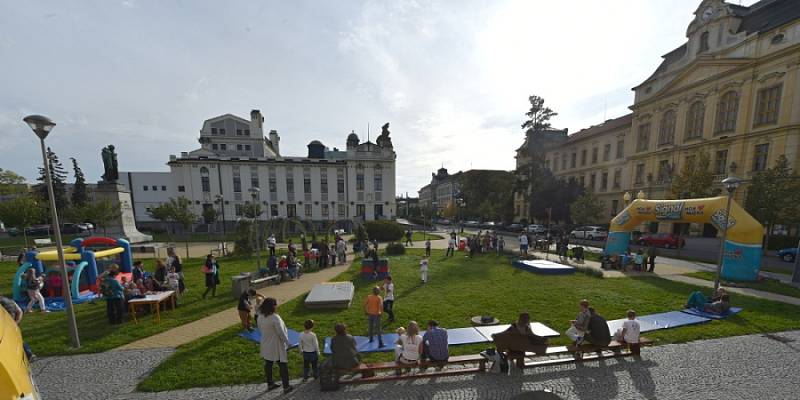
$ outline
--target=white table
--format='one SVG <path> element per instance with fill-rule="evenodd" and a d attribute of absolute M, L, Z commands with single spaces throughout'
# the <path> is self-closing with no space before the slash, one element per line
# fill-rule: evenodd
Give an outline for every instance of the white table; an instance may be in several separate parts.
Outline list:
<path fill-rule="evenodd" d="M 176 291 L 166 291 L 146 295 L 142 298 L 132 299 L 128 301 L 129 309 L 135 323 L 139 324 L 136 315 L 136 305 L 150 305 L 151 313 L 153 312 L 153 307 L 155 305 L 154 322 L 160 322 L 160 313 L 161 303 L 165 301 L 170 300 L 169 304 L 171 304 L 171 309 L 174 310 L 176 303 Z"/>

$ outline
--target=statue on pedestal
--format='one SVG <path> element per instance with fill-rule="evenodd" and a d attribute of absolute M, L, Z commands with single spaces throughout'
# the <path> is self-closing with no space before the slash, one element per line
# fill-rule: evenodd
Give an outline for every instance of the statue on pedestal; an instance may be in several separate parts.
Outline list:
<path fill-rule="evenodd" d="M 117 155 L 115 152 L 115 148 L 112 144 L 108 146 L 103 148 L 101 152 L 101 155 L 104 167 L 104 173 L 101 178 L 102 178 L 104 182 L 115 182 L 119 179 L 118 172 L 118 166 Z"/>
<path fill-rule="evenodd" d="M 390 133 L 389 128 L 390 124 L 388 122 L 382 126 L 382 132 L 376 140 L 376 144 L 381 147 L 386 147 L 390 148 L 393 147 L 391 139 L 389 136 Z"/>

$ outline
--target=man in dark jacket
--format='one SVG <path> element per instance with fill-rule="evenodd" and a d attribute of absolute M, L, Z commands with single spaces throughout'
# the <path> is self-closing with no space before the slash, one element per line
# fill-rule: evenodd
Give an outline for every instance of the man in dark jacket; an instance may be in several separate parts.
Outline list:
<path fill-rule="evenodd" d="M 611 340 L 611 336 L 607 321 L 594 310 L 591 306 L 589 309 L 591 315 L 588 326 L 588 333 L 584 336 L 584 340 L 587 340 L 596 346 L 603 347 L 608 346 Z"/>

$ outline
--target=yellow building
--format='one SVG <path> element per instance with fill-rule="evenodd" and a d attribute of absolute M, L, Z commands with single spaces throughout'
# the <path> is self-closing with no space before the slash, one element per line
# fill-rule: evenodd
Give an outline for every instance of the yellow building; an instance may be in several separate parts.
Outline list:
<path fill-rule="evenodd" d="M 800 135 L 800 3 L 796 0 L 763 0 L 747 8 L 717 0 L 703 0 L 695 12 L 695 16 L 688 26 L 686 43 L 664 55 L 664 60 L 652 75 L 635 88 L 635 101 L 633 107 L 632 140 L 626 141 L 628 180 L 625 185 L 634 193 L 643 190 L 650 198 L 668 198 L 673 175 L 692 162 L 701 151 L 709 154 L 716 182 L 731 174 L 747 180 L 756 173 L 772 166 L 778 156 L 785 154 L 795 168 L 800 167 L 797 157 Z M 743 202 L 746 186 L 735 194 L 738 201 Z"/>

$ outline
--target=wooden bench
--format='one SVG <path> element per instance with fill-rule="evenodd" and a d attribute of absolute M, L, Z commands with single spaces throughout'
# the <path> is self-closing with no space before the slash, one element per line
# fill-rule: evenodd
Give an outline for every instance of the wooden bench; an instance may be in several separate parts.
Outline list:
<path fill-rule="evenodd" d="M 272 283 L 273 284 L 280 284 L 280 275 L 271 275 L 261 278 L 254 279 L 250 281 L 251 286 L 257 289 L 265 287 Z"/>
<path fill-rule="evenodd" d="M 343 370 L 338 371 L 340 377 L 344 374 L 361 374 L 360 378 L 339 379 L 339 383 L 344 384 L 351 384 L 401 380 L 405 379 L 424 378 L 455 375 L 471 373 L 480 373 L 486 371 L 486 367 L 487 359 L 479 354 L 472 355 L 450 356 L 447 361 L 443 362 L 439 361 L 421 361 L 415 364 L 405 364 L 394 362 L 388 362 L 372 363 L 351 369 Z M 375 371 L 396 370 L 407 369 L 410 368 L 421 368 L 420 372 L 413 374 L 402 374 L 374 375 Z M 453 369 L 443 369 L 448 365 L 462 365 L 465 364 L 477 364 L 478 367 Z M 433 367 L 434 369 L 429 372 L 425 370 Z"/>

